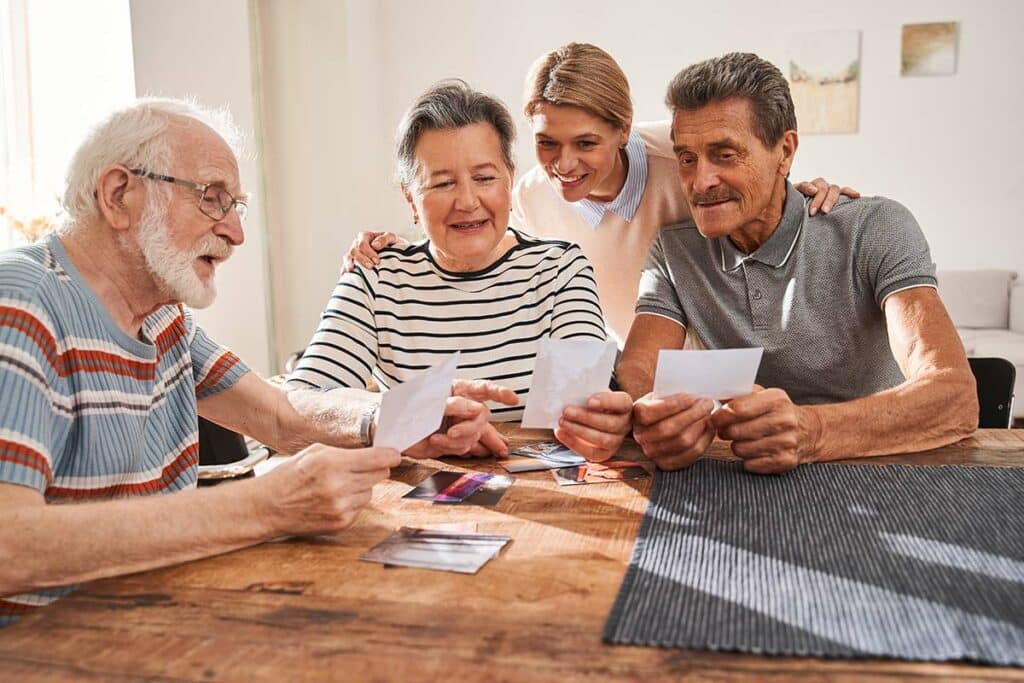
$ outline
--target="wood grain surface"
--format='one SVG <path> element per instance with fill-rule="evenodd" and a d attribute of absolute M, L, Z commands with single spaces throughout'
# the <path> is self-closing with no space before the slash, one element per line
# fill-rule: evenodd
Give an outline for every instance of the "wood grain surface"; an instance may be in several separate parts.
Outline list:
<path fill-rule="evenodd" d="M 438 468 L 503 472 L 492 459 L 452 460 L 406 461 L 376 493 L 371 507 L 348 532 L 329 538 L 283 540 L 179 566 L 94 583 L 0 631 L 0 679 L 24 681 L 195 680 L 213 681 L 292 680 L 392 681 L 403 680 L 560 681 L 576 680 L 859 681 L 873 679 L 1024 680 L 1021 669 L 871 660 L 823 660 L 606 645 L 601 642 L 602 627 L 623 578 L 647 500 L 651 480 L 558 488 L 548 472 L 521 473 L 497 507 L 442 506 L 400 498 L 415 484 Z M 399 526 L 429 526 L 455 523 L 475 525 L 478 532 L 510 534 L 514 541 L 476 575 L 380 566 L 356 558 Z M 925 465 L 958 463 L 1024 467 L 1024 434 L 1011 430 L 983 430 L 960 443 L 925 453 L 870 460 Z M 508 429 L 514 443 L 551 437 L 549 432 Z M 729 458 L 727 444 L 716 443 L 710 455 Z M 639 456 L 632 443 L 622 455 Z"/>

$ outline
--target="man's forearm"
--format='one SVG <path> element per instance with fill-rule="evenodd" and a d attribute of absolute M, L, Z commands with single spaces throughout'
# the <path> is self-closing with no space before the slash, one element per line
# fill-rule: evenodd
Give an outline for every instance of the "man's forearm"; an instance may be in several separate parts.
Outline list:
<path fill-rule="evenodd" d="M 352 388 L 338 388 L 326 392 L 298 389 L 286 392 L 285 397 L 286 406 L 278 413 L 282 416 L 281 441 L 286 445 L 285 452 L 296 452 L 313 443 L 321 443 L 344 448 L 357 448 L 362 446 L 361 424 L 368 409 L 380 403 L 380 394 Z"/>
<path fill-rule="evenodd" d="M 248 373 L 229 389 L 199 402 L 199 412 L 203 416 L 240 433 L 251 436 L 282 453 L 295 453 L 313 443 L 322 443 L 339 447 L 353 448 L 361 445 L 360 424 L 368 406 L 379 403 L 381 395 L 357 389 L 339 388 L 328 391 L 296 389 L 290 391 L 268 382 L 252 373 Z"/>
<path fill-rule="evenodd" d="M 616 370 L 616 378 L 621 389 L 629 394 L 631 398 L 635 401 L 652 391 L 654 378 L 646 364 L 628 361 L 619 364 Z"/>
<path fill-rule="evenodd" d="M 245 547 L 281 535 L 273 524 L 275 517 L 269 509 L 262 479 L 254 479 L 208 488 L 137 498 L 69 505 L 45 505 L 36 492 L 13 484 L 2 484 L 4 527 L 0 534 L 0 596 L 77 583 L 180 563 Z"/>
<path fill-rule="evenodd" d="M 821 435 L 810 456 L 811 460 L 824 461 L 856 456 L 870 456 L 919 451 L 942 446 L 970 435 L 977 427 L 978 405 L 973 382 L 956 370 L 943 370 L 876 394 L 840 404 L 805 406 L 821 423 Z"/>
<path fill-rule="evenodd" d="M 686 330 L 679 322 L 659 315 L 638 312 L 635 319 L 616 369 L 616 377 L 621 388 L 626 391 L 635 401 L 653 391 L 654 377 L 661 349 L 684 349 L 686 338 Z"/>

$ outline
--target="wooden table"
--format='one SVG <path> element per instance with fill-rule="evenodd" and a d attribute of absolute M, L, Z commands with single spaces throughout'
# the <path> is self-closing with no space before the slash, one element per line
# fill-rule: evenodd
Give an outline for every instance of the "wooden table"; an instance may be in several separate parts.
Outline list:
<path fill-rule="evenodd" d="M 588 678 L 595 680 L 743 680 L 860 681 L 870 678 L 1023 679 L 1023 670 L 961 665 L 875 661 L 830 661 L 607 645 L 601 642 L 602 628 L 625 571 L 646 503 L 651 481 L 558 488 L 547 472 L 521 474 L 497 507 L 439 506 L 400 498 L 413 485 L 438 468 L 499 471 L 493 460 L 408 462 L 377 490 L 371 507 L 349 531 L 329 539 L 279 541 L 180 566 L 96 582 L 0 632 L 0 679 L 42 681 L 92 680 L 456 680 L 561 681 Z M 476 575 L 387 567 L 356 559 L 398 526 L 426 526 L 456 522 L 475 524 L 480 532 L 509 534 L 515 540 Z M 987 430 L 957 444 L 931 452 L 872 460 L 916 464 L 953 463 L 1024 467 L 1024 431 Z M 514 443 L 550 434 L 512 430 Z M 716 443 L 711 455 L 727 456 L 726 446 Z M 637 455 L 635 444 L 625 454 Z"/>

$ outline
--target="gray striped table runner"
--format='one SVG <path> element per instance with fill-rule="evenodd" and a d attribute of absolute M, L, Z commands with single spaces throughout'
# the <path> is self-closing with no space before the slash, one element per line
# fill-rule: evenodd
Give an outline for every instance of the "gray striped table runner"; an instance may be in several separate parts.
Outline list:
<path fill-rule="evenodd" d="M 887 657 L 917 660 L 965 660 L 1024 666 L 1024 469 L 811 464 L 777 478 L 748 474 L 735 462 L 704 459 L 685 471 L 658 474 L 628 570 L 605 627 L 604 639 L 616 643 L 824 657 Z"/>

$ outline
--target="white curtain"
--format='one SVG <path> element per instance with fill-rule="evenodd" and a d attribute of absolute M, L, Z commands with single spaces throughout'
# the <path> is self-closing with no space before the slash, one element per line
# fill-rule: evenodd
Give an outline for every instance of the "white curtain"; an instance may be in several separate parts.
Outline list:
<path fill-rule="evenodd" d="M 45 227 L 60 221 L 60 197 L 68 161 L 90 125 L 134 95 L 134 73 L 128 0 L 0 0 L 0 204 L 6 211 L 0 218 L 0 249 L 21 243 L 26 239 L 11 228 L 18 221 L 35 236 Z"/>
<path fill-rule="evenodd" d="M 28 78 L 27 21 L 25 0 L 0 0 L 0 206 L 4 211 L 4 216 L 0 218 L 0 248 L 6 248 L 24 241 L 12 228 L 12 220 L 30 219 L 35 210 L 34 185 L 34 170 L 32 148 L 30 83 Z"/>

